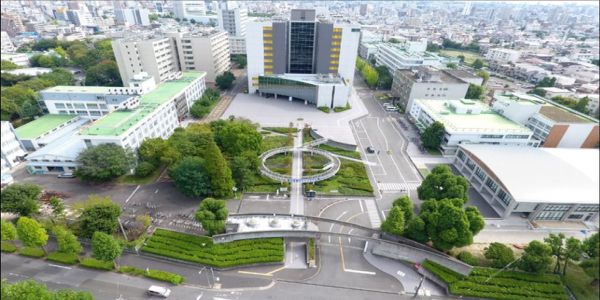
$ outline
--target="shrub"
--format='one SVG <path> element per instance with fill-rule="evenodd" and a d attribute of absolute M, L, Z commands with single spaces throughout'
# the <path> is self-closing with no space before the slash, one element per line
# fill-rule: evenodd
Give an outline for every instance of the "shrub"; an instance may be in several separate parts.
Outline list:
<path fill-rule="evenodd" d="M 425 269 L 429 271 L 438 277 L 443 281 L 448 284 L 459 281 L 464 279 L 464 276 L 445 267 L 441 265 L 431 261 L 425 260 L 422 265 Z"/>
<path fill-rule="evenodd" d="M 156 166 L 151 163 L 147 162 L 143 162 L 139 163 L 135 170 L 135 175 L 138 177 L 145 177 L 149 175 L 154 171 L 156 170 Z"/>
<path fill-rule="evenodd" d="M 132 266 L 120 266 L 117 271 L 118 273 L 122 273 L 134 276 L 141 276 L 145 275 L 146 271 L 142 269 Z"/>
<path fill-rule="evenodd" d="M 144 276 L 150 278 L 162 281 L 169 282 L 175 285 L 178 285 L 184 282 L 184 277 L 178 274 L 176 274 L 164 271 L 158 270 L 154 270 L 150 269 L 147 273 L 144 274 Z"/>
<path fill-rule="evenodd" d="M 35 247 L 24 247 L 19 250 L 19 255 L 25 256 L 29 257 L 40 258 L 45 256 L 43 249 Z"/>
<path fill-rule="evenodd" d="M 14 252 L 17 250 L 17 247 L 14 245 L 10 243 L 6 242 L 1 242 L 0 244 L 1 248 L 1 252 L 13 253 Z"/>
<path fill-rule="evenodd" d="M 86 267 L 95 269 L 106 270 L 112 270 L 114 266 L 113 262 L 111 261 L 103 261 L 92 258 L 83 258 L 85 259 L 81 260 L 80 265 Z"/>
<path fill-rule="evenodd" d="M 69 253 L 53 252 L 48 255 L 47 260 L 48 260 L 65 264 L 69 265 L 73 265 L 79 263 L 79 259 L 77 255 L 75 254 Z"/>
<path fill-rule="evenodd" d="M 321 106 L 323 107 L 318 107 L 318 109 L 326 113 L 329 113 L 330 112 L 330 108 L 329 107 Z"/>
<path fill-rule="evenodd" d="M 461 251 L 457 256 L 457 257 L 459 260 L 472 266 L 476 266 L 478 265 L 478 261 L 476 257 L 475 257 L 470 253 L 466 251 Z"/>

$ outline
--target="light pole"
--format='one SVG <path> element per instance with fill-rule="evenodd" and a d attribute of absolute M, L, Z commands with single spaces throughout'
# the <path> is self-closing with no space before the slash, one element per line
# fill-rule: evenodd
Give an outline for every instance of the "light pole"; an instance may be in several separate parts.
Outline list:
<path fill-rule="evenodd" d="M 236 193 L 238 189 L 236 186 L 233 186 L 232 189 L 234 196 L 234 200 L 236 197 Z"/>

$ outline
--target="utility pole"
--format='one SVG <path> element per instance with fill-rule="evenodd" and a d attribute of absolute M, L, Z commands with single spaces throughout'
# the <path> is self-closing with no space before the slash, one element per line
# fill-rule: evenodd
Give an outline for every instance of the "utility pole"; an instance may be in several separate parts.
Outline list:
<path fill-rule="evenodd" d="M 421 288 L 425 278 L 425 276 L 422 276 L 418 287 L 416 288 L 415 293 L 413 297 L 414 298 L 418 297 L 419 291 Z"/>

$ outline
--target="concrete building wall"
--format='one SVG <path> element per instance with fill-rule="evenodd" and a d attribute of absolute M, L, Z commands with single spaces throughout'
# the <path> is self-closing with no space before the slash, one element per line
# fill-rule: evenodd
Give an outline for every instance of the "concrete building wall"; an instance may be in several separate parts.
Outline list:
<path fill-rule="evenodd" d="M 468 83 L 435 83 L 413 82 L 408 99 L 406 99 L 406 107 L 408 112 L 411 108 L 415 99 L 435 99 L 439 100 L 456 99 L 461 99 L 465 97 L 468 89 Z"/>
<path fill-rule="evenodd" d="M 331 73 L 335 73 L 328 68 L 331 66 L 330 61 L 333 59 L 331 50 L 332 46 L 333 24 L 327 23 L 318 23 L 316 39 L 318 42 L 316 45 L 316 63 L 315 72 L 324 74 Z"/>
<path fill-rule="evenodd" d="M 249 93 L 256 93 L 258 82 L 258 76 L 264 74 L 264 59 L 265 55 L 264 44 L 257 41 L 263 41 L 263 27 L 267 26 L 271 26 L 271 23 L 263 22 L 252 22 L 248 24 L 246 36 L 247 40 L 252 42 L 246 43 L 246 53 L 248 58 L 247 62 L 248 86 Z"/>
<path fill-rule="evenodd" d="M 167 38 L 157 38 L 159 39 L 141 40 L 126 40 L 122 39 L 113 41 L 112 44 L 116 60 L 119 67 L 119 72 L 123 81 L 124 85 L 128 86 L 134 75 L 145 72 L 152 76 L 157 84 L 173 78 L 179 71 L 179 65 L 177 61 L 177 57 L 169 39 Z"/>
<path fill-rule="evenodd" d="M 182 70 L 189 71 L 202 71 L 207 72 L 206 80 L 209 82 L 214 82 L 217 76 L 230 69 L 230 62 L 229 41 L 226 32 L 222 31 L 206 36 L 199 36 L 185 35 L 176 38 L 179 54 L 180 62 Z"/>
<path fill-rule="evenodd" d="M 562 148 L 580 148 L 588 137 L 592 131 L 597 125 L 592 123 L 590 124 L 570 124 L 567 129 L 562 138 L 558 143 L 557 147 Z"/>
<path fill-rule="evenodd" d="M 357 55 L 358 47 L 360 36 L 360 26 L 353 26 L 347 25 L 345 26 L 340 26 L 342 29 L 342 37 L 341 42 L 339 62 L 338 69 L 338 74 L 345 80 L 347 85 L 353 85 L 354 74 L 355 70 L 355 64 Z"/>
<path fill-rule="evenodd" d="M 17 165 L 20 160 L 19 157 L 25 156 L 25 149 L 17 137 L 14 129 L 10 122 L 6 121 L 0 121 L 1 135 L 0 151 L 1 155 L 1 172 L 3 173 L 8 171 L 12 168 Z"/>
<path fill-rule="evenodd" d="M 269 45 L 267 42 L 264 46 L 266 50 L 271 44 L 272 50 L 272 74 L 282 74 L 288 72 L 288 24 L 284 22 L 277 22 L 272 24 L 272 39 L 269 39 L 269 33 L 268 28 L 264 33 L 262 41 L 272 41 Z M 265 55 L 265 62 L 268 62 L 269 57 Z M 268 54 L 268 51 L 264 52 Z M 268 72 L 265 74 L 269 74 Z"/>

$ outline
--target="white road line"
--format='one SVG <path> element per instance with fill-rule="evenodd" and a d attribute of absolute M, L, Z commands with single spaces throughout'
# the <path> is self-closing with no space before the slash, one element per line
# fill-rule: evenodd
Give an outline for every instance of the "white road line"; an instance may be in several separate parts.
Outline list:
<path fill-rule="evenodd" d="M 405 161 L 409 167 L 409 168 L 415 176 L 416 178 L 420 178 L 420 176 L 418 173 L 418 172 L 413 166 L 407 157 L 408 155 L 409 154 L 403 155 L 405 154 L 401 152 L 402 155 L 401 156 Z M 396 123 L 398 122 L 392 122 L 392 128 L 396 131 L 400 138 L 403 142 L 403 144 L 402 148 L 404 148 L 404 144 L 407 143 L 407 142 L 404 137 L 396 126 L 398 126 Z"/>
<path fill-rule="evenodd" d="M 379 215 L 376 207 L 375 202 L 373 199 L 366 199 L 365 202 L 367 214 L 371 223 L 372 228 L 378 228 L 381 224 L 381 219 Z"/>
<path fill-rule="evenodd" d="M 393 156 L 393 153 L 390 153 L 389 156 L 393 163 L 398 173 L 402 179 L 403 182 L 406 182 L 406 180 L 402 173 Z M 385 141 L 387 150 L 391 151 L 390 147 L 389 146 L 387 138 L 380 126 L 380 123 L 378 118 L 377 120 L 377 127 L 379 130 Z"/>
<path fill-rule="evenodd" d="M 379 155 L 376 156 L 378 162 L 379 162 L 378 166 L 381 166 L 382 171 L 383 169 L 384 174 L 381 175 L 387 175 L 387 171 L 383 167 L 383 165 L 380 158 L 379 159 Z M 368 132 L 366 135 L 370 145 L 373 145 L 372 141 L 370 138 Z M 362 119 L 359 121 L 362 127 L 366 129 L 366 128 L 363 123 L 364 119 Z M 359 144 L 361 144 L 361 148 L 364 149 L 364 148 L 361 142 L 359 140 Z M 366 154 L 365 157 L 368 157 Z"/>
<path fill-rule="evenodd" d="M 369 271 L 365 271 L 349 269 L 345 269 L 344 271 L 346 272 L 362 274 L 371 275 L 376 275 L 376 273 L 374 272 Z"/>
<path fill-rule="evenodd" d="M 203 296 L 203 292 L 201 292 L 200 295 L 197 296 L 196 300 L 200 300 Z"/>
<path fill-rule="evenodd" d="M 360 198 L 358 201 L 361 211 L 362 212 L 364 212 L 364 209 L 362 204 L 362 200 Z"/>
<path fill-rule="evenodd" d="M 125 201 L 125 203 L 129 203 L 127 202 L 131 199 L 141 186 L 142 185 L 138 185 Z"/>
<path fill-rule="evenodd" d="M 337 220 L 341 219 L 347 212 L 348 211 L 343 211 L 341 215 L 335 219 Z M 331 231 L 329 232 L 333 231 L 333 226 L 336 224 L 331 224 L 329 231 Z"/>
<path fill-rule="evenodd" d="M 65 266 L 64 266 L 52 264 L 47 264 L 50 266 L 60 268 L 69 270 L 73 268 Z"/>

